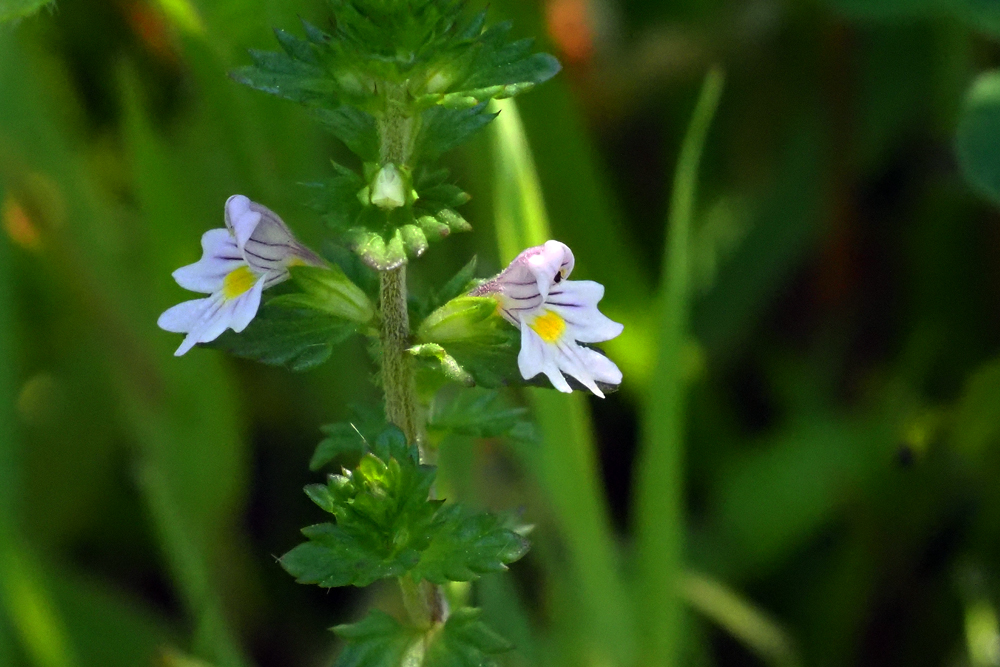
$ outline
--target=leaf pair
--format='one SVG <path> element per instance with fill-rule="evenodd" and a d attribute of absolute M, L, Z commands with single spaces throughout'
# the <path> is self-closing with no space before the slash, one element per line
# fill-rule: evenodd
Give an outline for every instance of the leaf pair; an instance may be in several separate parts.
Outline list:
<path fill-rule="evenodd" d="M 529 543 L 516 531 L 511 521 L 488 513 L 473 513 L 458 505 L 447 505 L 428 498 L 437 469 L 419 464 L 417 448 L 408 444 L 400 430 L 390 425 L 372 441 L 363 438 L 365 451 L 357 465 L 339 475 L 332 475 L 326 485 L 311 485 L 305 489 L 309 497 L 324 510 L 334 515 L 336 522 L 307 527 L 302 532 L 309 539 L 281 558 L 281 565 L 301 583 L 311 583 L 326 587 L 353 585 L 365 586 L 379 579 L 405 575 L 438 583 L 473 580 L 486 573 L 500 571 L 526 553 Z"/>
<path fill-rule="evenodd" d="M 411 664 L 407 657 L 418 658 L 411 663 L 429 667 L 493 667 L 496 663 L 493 656 L 510 650 L 512 645 L 480 621 L 480 610 L 471 608 L 461 608 L 453 611 L 445 623 L 425 633 L 403 625 L 387 614 L 373 609 L 361 622 L 336 626 L 333 631 L 346 642 L 336 663 L 337 667 L 397 667 L 403 664 Z"/>

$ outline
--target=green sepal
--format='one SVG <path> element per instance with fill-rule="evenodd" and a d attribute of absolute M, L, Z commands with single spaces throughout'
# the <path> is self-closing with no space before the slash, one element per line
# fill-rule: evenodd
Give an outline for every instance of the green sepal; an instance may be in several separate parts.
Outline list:
<path fill-rule="evenodd" d="M 331 629 L 344 641 L 344 646 L 340 653 L 336 662 L 336 667 L 399 667 L 404 664 L 404 657 L 414 643 L 422 638 L 422 633 L 415 629 L 402 625 L 391 616 L 378 610 L 371 610 L 365 618 L 358 623 L 338 625 Z"/>
<path fill-rule="evenodd" d="M 480 619 L 481 610 L 473 608 L 459 608 L 452 611 L 448 619 L 429 645 L 424 656 L 423 667 L 495 667 L 497 663 L 494 656 L 510 651 L 514 647 L 511 643 L 485 625 Z"/>
<path fill-rule="evenodd" d="M 309 370 L 327 361 L 332 354 L 333 346 L 343 342 L 358 330 L 358 324 L 313 308 L 288 307 L 273 303 L 279 297 L 275 297 L 261 306 L 256 316 L 242 333 L 227 331 L 206 346 L 225 351 L 235 356 L 253 360 L 270 365 L 285 366 L 294 371 Z"/>
<path fill-rule="evenodd" d="M 474 378 L 467 372 L 460 365 L 442 346 L 435 343 L 425 343 L 408 348 L 408 352 L 424 363 L 418 370 L 417 384 L 422 396 L 431 397 L 445 383 L 440 380 L 450 381 L 466 387 L 474 387 L 476 383 Z M 435 372 L 428 379 L 421 371 L 428 367 Z"/>
<path fill-rule="evenodd" d="M 416 579 L 424 579 L 441 585 L 449 581 L 473 581 L 485 574 L 507 570 L 507 564 L 518 560 L 527 553 L 530 543 L 520 534 L 511 529 L 512 521 L 508 518 L 485 512 L 473 513 L 458 504 L 442 506 L 435 517 L 441 524 L 428 548 L 422 554 L 419 563 L 409 574 Z M 522 530 L 527 533 L 528 526 Z"/>
<path fill-rule="evenodd" d="M 275 306 L 315 310 L 362 325 L 369 323 L 373 318 L 375 313 L 374 306 L 362 289 L 353 283 L 338 265 L 332 265 L 328 267 L 300 266 L 291 267 L 290 271 L 293 281 L 303 291 L 274 297 L 269 303 Z"/>
<path fill-rule="evenodd" d="M 469 375 L 479 387 L 493 388 L 514 384 L 524 384 L 517 366 L 517 359 L 520 349 L 520 332 L 497 313 L 497 302 L 489 297 L 460 296 L 450 301 L 429 315 L 417 329 L 416 338 L 421 343 L 435 343 Z"/>

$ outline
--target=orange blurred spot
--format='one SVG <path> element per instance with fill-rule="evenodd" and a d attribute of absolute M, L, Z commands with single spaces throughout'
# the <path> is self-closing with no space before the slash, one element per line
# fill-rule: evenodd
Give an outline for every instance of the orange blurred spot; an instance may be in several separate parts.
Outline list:
<path fill-rule="evenodd" d="M 549 0 L 546 7 L 546 20 L 549 34 L 559 47 L 566 59 L 571 62 L 580 63 L 590 60 L 594 47 L 594 37 L 586 0 Z"/>
<path fill-rule="evenodd" d="M 41 246 L 41 239 L 40 234 L 25 210 L 17 200 L 12 197 L 8 196 L 3 203 L 2 210 L 2 217 L 4 229 L 14 243 L 29 250 L 38 250 Z"/>
<path fill-rule="evenodd" d="M 139 2 L 133 2 L 126 5 L 126 16 L 133 31 L 153 54 L 162 60 L 172 62 L 177 59 L 170 36 L 168 23 L 161 14 L 154 9 Z"/>

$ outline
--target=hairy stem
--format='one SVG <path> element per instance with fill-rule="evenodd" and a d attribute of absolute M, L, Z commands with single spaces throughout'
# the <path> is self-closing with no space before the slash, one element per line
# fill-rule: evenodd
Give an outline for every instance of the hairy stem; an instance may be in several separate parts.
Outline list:
<path fill-rule="evenodd" d="M 387 419 L 401 429 L 410 443 L 416 443 L 419 449 L 421 464 L 434 465 L 435 452 L 427 447 L 424 418 L 417 399 L 412 360 L 407 350 L 410 344 L 410 336 L 406 282 L 406 264 L 380 274 L 380 336 L 382 351 L 382 373 Z M 407 165 L 411 156 L 413 140 L 416 132 L 416 119 L 406 114 L 407 92 L 405 86 L 386 84 L 386 107 L 384 115 L 377 122 L 380 140 L 380 160 L 382 164 Z M 425 581 L 417 582 L 407 575 L 399 578 L 404 605 L 413 624 L 418 628 L 427 629 L 446 620 L 448 613 L 447 604 L 441 588 Z M 431 498 L 435 495 L 432 487 Z"/>
<path fill-rule="evenodd" d="M 382 351 L 382 374 L 385 396 L 387 418 L 404 432 L 409 442 L 417 444 L 421 451 L 422 462 L 426 463 L 424 428 L 416 396 L 411 359 L 407 349 L 410 343 L 406 290 L 406 264 L 400 267 L 380 274 L 381 339 Z"/>

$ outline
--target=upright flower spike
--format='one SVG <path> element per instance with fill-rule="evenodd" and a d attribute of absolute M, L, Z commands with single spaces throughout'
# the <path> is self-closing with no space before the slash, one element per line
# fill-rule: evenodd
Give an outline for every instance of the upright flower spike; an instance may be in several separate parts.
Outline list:
<path fill-rule="evenodd" d="M 202 236 L 203 256 L 198 262 L 178 269 L 171 274 L 180 286 L 191 291 L 210 294 L 209 297 L 184 302 L 170 308 L 159 317 L 157 325 L 166 331 L 188 334 L 174 355 L 182 356 L 196 344 L 213 341 L 228 328 L 238 333 L 244 330 L 258 312 L 262 291 L 289 278 L 289 267 L 297 265 L 323 266 L 323 261 L 296 239 L 281 218 L 267 208 L 241 195 L 232 195 L 225 204 L 225 229 L 211 229 Z"/>
<path fill-rule="evenodd" d="M 618 337 L 624 325 L 614 322 L 598 311 L 597 305 L 604 295 L 604 287 L 594 281 L 567 281 L 574 267 L 574 258 L 571 250 L 561 242 L 550 240 L 543 245 L 530 248 L 520 253 L 502 273 L 473 290 L 471 296 L 491 296 L 497 300 L 499 313 L 521 330 L 521 347 L 518 357 L 518 365 L 523 378 L 528 380 L 543 372 L 557 390 L 569 393 L 572 389 L 563 374 L 573 377 L 598 397 L 605 397 L 597 382 L 616 386 L 622 382 L 622 373 L 612 361 L 598 352 L 578 344 L 603 342 Z"/>

